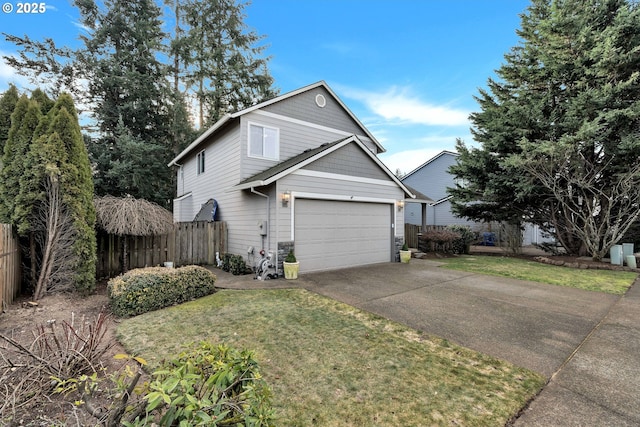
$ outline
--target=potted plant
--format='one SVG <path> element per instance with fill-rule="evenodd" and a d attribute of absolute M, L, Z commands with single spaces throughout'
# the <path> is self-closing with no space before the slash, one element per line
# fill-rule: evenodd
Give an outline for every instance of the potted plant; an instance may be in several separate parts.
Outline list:
<path fill-rule="evenodd" d="M 292 250 L 290 250 L 283 263 L 283 267 L 284 271 L 285 279 L 297 279 L 299 270 L 299 263 L 296 258 Z"/>
<path fill-rule="evenodd" d="M 400 261 L 403 263 L 409 263 L 409 262 L 411 258 L 411 252 L 408 247 L 407 243 L 405 241 L 402 248 L 399 252 L 400 252 Z"/>

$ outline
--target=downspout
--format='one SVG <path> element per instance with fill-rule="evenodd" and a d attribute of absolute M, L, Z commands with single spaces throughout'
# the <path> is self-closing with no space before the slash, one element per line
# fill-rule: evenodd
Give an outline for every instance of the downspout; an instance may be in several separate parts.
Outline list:
<path fill-rule="evenodd" d="M 255 190 L 253 186 L 250 189 L 251 193 L 258 195 L 267 199 L 267 231 L 266 229 L 267 235 L 267 245 L 266 249 L 267 253 L 271 248 L 270 247 L 270 233 L 269 228 L 271 227 L 270 214 L 270 196 Z M 277 253 L 276 255 L 275 253 L 276 257 L 277 259 Z"/>

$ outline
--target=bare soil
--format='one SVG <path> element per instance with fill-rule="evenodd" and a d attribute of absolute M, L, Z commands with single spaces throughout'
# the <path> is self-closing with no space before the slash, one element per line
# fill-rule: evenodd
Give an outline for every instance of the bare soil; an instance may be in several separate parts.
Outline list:
<path fill-rule="evenodd" d="M 115 318 L 110 315 L 106 287 L 106 283 L 100 283 L 94 293 L 86 296 L 73 293 L 47 295 L 35 304 L 27 297 L 20 297 L 0 315 L 0 334 L 14 340 L 28 349 L 32 348 L 37 327 L 53 320 L 59 325 L 65 321 L 79 326 L 86 322 L 93 323 L 101 311 L 109 314 L 101 346 L 110 347 L 94 367 L 102 375 L 106 372 L 113 372 L 122 367 L 122 362 L 117 360 L 112 356 L 125 351 L 116 338 L 115 332 L 117 324 Z M 9 400 L 6 393 L 14 391 L 0 385 L 0 426 L 37 426 L 46 425 L 55 426 L 72 425 L 89 426 L 98 424 L 98 420 L 73 404 L 77 396 L 56 394 L 32 400 L 23 406 L 5 405 Z M 32 361 L 13 346 L 0 337 L 0 383 L 15 384 L 25 375 L 20 366 L 28 365 Z M 98 405 L 108 405 L 108 401 L 103 397 Z"/>

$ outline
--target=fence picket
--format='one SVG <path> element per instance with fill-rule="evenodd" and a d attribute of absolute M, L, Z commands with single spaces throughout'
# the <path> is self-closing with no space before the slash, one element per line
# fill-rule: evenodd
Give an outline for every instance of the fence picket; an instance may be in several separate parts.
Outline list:
<path fill-rule="evenodd" d="M 20 291 L 21 277 L 20 267 L 21 267 L 19 244 L 18 239 L 13 232 L 11 225 L 4 224 L 0 224 L 0 311 L 3 311 L 5 306 L 11 304 L 18 295 Z"/>

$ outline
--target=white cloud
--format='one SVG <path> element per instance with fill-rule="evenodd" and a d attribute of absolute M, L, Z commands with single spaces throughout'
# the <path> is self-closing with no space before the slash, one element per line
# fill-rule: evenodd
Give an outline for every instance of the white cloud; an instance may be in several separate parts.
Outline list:
<path fill-rule="evenodd" d="M 401 124 L 411 123 L 432 126 L 460 126 L 469 124 L 468 116 L 470 112 L 453 108 L 446 105 L 437 105 L 426 102 L 411 94 L 410 88 L 401 88 L 394 86 L 383 92 L 372 92 L 351 88 L 340 87 L 340 91 L 347 97 L 363 102 L 372 112 L 390 122 Z"/>
<path fill-rule="evenodd" d="M 7 52 L 0 51 L 0 91 L 4 91 L 8 88 L 10 83 L 14 84 L 19 88 L 30 87 L 28 79 L 24 76 L 18 75 L 15 69 L 5 62 L 4 56 L 8 56 L 13 55 Z"/>
<path fill-rule="evenodd" d="M 392 153 L 384 153 L 379 155 L 379 157 L 389 170 L 394 173 L 398 170 L 405 174 L 409 173 L 442 151 L 442 148 L 421 148 L 410 150 L 400 151 Z"/>

